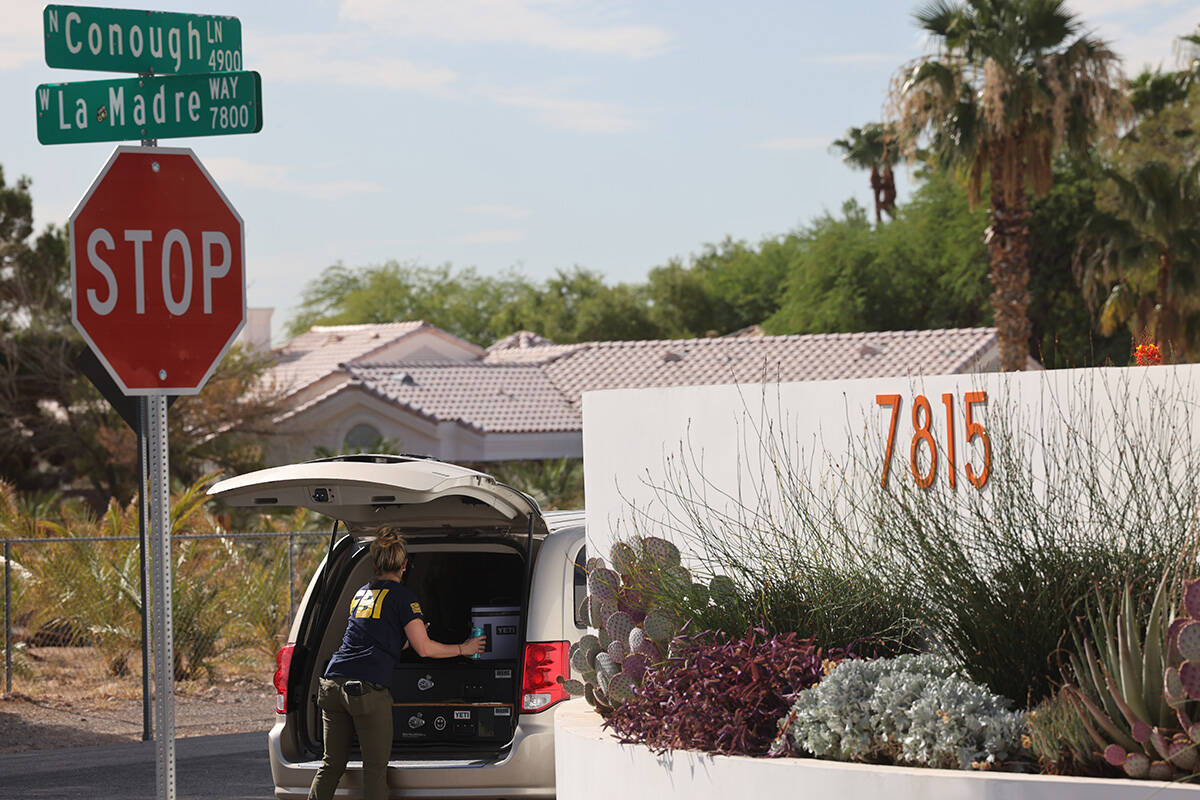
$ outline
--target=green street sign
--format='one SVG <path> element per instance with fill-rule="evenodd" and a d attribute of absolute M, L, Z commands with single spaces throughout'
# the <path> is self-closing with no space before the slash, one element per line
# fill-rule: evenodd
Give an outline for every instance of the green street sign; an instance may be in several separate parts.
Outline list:
<path fill-rule="evenodd" d="M 170 74 L 189 74 L 242 70 L 241 21 L 233 17 L 77 6 L 47 5 L 44 10 L 45 61 L 51 67 L 116 72 Z"/>
<path fill-rule="evenodd" d="M 39 85 L 35 91 L 38 139 L 41 144 L 53 144 L 152 139 L 255 133 L 262 128 L 261 81 L 259 73 L 251 71 L 193 75 L 173 75 Z"/>

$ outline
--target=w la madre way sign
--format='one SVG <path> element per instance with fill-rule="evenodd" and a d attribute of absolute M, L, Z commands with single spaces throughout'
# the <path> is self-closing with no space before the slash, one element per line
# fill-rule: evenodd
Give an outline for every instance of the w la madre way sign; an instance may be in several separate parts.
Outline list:
<path fill-rule="evenodd" d="M 126 395 L 197 394 L 245 323 L 244 231 L 242 219 L 189 148 L 118 147 L 70 218 L 72 307 L 73 322 Z"/>

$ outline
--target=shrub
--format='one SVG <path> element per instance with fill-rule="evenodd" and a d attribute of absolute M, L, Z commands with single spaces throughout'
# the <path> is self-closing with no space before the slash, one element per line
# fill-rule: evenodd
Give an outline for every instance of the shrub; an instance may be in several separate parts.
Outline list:
<path fill-rule="evenodd" d="M 100 649 L 108 675 L 117 676 L 128 674 L 128 658 L 140 647 L 141 633 L 139 585 L 139 549 L 136 541 L 106 541 L 60 542 L 24 550 L 31 575 L 27 601 L 35 610 L 29 622 L 31 629 L 64 634 L 58 644 L 73 645 L 94 644 Z M 68 509 L 60 522 L 41 521 L 42 530 L 61 537 L 124 536 L 137 534 L 137 516 L 135 507 L 122 507 L 113 500 L 102 517 L 96 519 L 78 509 Z M 35 634 L 32 644 L 40 644 Z"/>
<path fill-rule="evenodd" d="M 658 500 L 652 507 L 630 507 L 628 523 L 634 534 L 670 537 L 688 553 L 687 563 L 696 581 L 707 583 L 719 576 L 733 585 L 721 603 L 696 602 L 689 586 L 663 585 L 652 598 L 692 622 L 693 630 L 715 629 L 733 636 L 759 626 L 771 634 L 801 632 L 826 646 L 887 655 L 916 651 L 926 642 L 919 618 L 921 603 L 905 564 L 886 564 L 889 555 L 865 540 L 862 534 L 875 520 L 855 513 L 860 505 L 842 483 L 810 481 L 787 430 L 788 424 L 762 419 L 748 422 L 734 457 L 756 476 L 732 489 L 707 478 L 702 456 L 685 444 L 665 458 L 663 482 L 651 486 Z"/>
<path fill-rule="evenodd" d="M 840 760 L 880 761 L 931 767 L 968 769 L 978 764 L 1004 762 L 1019 750 L 1026 714 L 1009 710 L 1011 702 L 960 676 L 952 664 L 929 653 L 888 659 L 842 661 L 822 682 L 799 693 L 789 713 L 782 719 L 778 750 L 787 749 Z"/>
<path fill-rule="evenodd" d="M 1096 749 L 1069 698 L 1060 690 L 1044 700 L 1028 714 L 1028 748 L 1037 759 L 1042 772 L 1052 774 L 1075 775 L 1105 775 L 1108 771 L 1098 766 L 1093 754 Z"/>
<path fill-rule="evenodd" d="M 824 674 L 827 658 L 811 639 L 801 639 L 795 634 L 769 636 L 760 628 L 734 640 L 712 633 L 696 636 L 687 644 L 676 638 L 677 653 L 657 669 L 646 673 L 642 685 L 608 716 L 606 723 L 624 743 L 642 743 L 654 750 L 693 749 L 714 753 L 752 755 L 764 755 L 777 732 L 779 718 L 787 711 L 792 694 L 817 682 Z"/>

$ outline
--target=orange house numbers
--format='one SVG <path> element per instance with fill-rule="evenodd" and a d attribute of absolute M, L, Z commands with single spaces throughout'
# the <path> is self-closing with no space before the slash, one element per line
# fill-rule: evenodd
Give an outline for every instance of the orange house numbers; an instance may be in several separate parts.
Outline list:
<path fill-rule="evenodd" d="M 920 393 L 912 402 L 911 422 L 913 432 L 909 449 L 909 465 L 916 484 L 923 489 L 932 486 L 937 472 L 938 448 L 931 428 L 933 411 L 927 397 Z M 982 465 L 978 472 L 970 461 L 963 465 L 967 480 L 978 489 L 982 489 L 988 479 L 991 469 L 991 448 L 989 436 L 982 423 L 975 421 L 973 414 L 974 406 L 987 403 L 987 395 L 984 391 L 966 392 L 962 399 L 967 446 L 979 438 L 982 449 Z M 889 477 L 902 401 L 900 394 L 877 394 L 876 405 L 892 408 L 880 484 L 886 488 Z M 945 409 L 947 439 L 944 450 L 946 456 L 949 488 L 956 488 L 957 475 L 955 409 L 954 393 L 943 393 L 940 398 Z M 925 459 L 919 457 L 923 450 L 929 454 Z"/>

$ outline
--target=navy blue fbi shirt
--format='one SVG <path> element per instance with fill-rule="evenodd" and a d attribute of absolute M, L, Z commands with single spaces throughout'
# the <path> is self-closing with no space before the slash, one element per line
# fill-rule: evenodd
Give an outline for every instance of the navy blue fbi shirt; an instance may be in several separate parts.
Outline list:
<path fill-rule="evenodd" d="M 421 608 L 416 596 L 401 583 L 388 580 L 375 580 L 360 588 L 351 603 L 349 619 L 342 643 L 331 659 L 325 672 L 325 677 L 342 677 L 362 680 L 386 686 L 391 684 L 394 665 L 407 641 L 404 627 L 414 619 L 423 619 Z"/>

